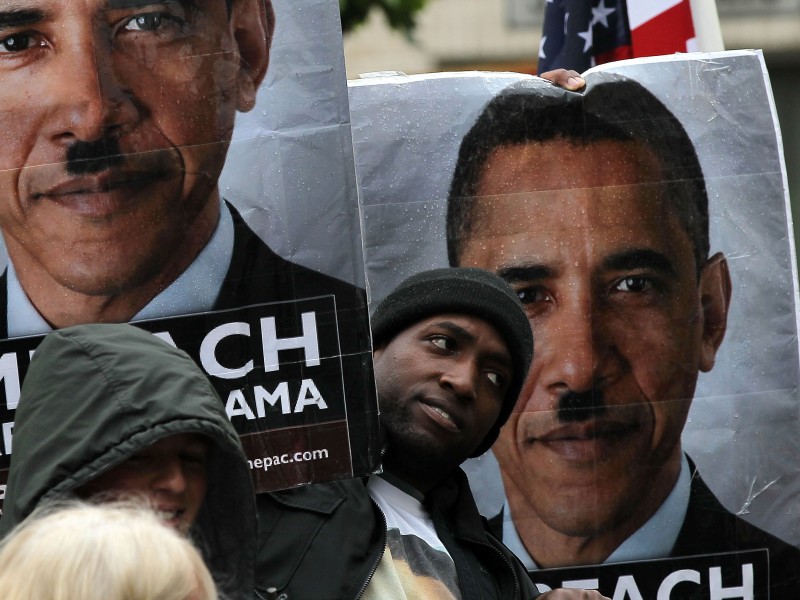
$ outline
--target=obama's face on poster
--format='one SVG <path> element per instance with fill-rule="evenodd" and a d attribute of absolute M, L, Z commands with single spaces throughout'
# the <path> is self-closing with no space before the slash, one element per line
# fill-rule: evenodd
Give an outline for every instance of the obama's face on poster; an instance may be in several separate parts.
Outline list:
<path fill-rule="evenodd" d="M 250 110 L 267 67 L 274 17 L 269 0 L 163 0 L 0 0 L 0 178 L 0 221 L 7 250 L 25 292 L 45 319 L 56 327 L 87 320 L 127 320 L 190 265 L 213 233 L 219 214 L 218 181 L 232 133 L 235 112 Z"/>
<path fill-rule="evenodd" d="M 693 243 L 670 204 L 661 180 L 661 167 L 652 152 L 639 142 L 605 141 L 580 144 L 559 140 L 498 147 L 490 154 L 480 177 L 471 231 L 463 243 L 459 264 L 496 271 L 516 289 L 526 309 L 536 346 L 531 370 L 514 412 L 493 449 L 500 465 L 513 520 L 533 559 L 542 567 L 601 562 L 625 539 L 651 517 L 675 484 L 681 465 L 680 439 L 700 371 L 710 370 L 725 332 L 730 285 L 725 259 L 718 254 L 697 268 Z"/>

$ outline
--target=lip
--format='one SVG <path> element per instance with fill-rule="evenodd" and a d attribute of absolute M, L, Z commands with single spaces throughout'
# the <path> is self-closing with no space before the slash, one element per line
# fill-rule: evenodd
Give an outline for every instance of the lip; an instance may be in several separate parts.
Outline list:
<path fill-rule="evenodd" d="M 463 420 L 460 415 L 449 406 L 450 403 L 445 402 L 439 399 L 424 398 L 419 400 L 419 405 L 425 413 L 435 423 L 445 430 L 455 433 L 460 432 L 463 426 Z"/>
<path fill-rule="evenodd" d="M 589 421 L 578 425 L 572 424 L 554 428 L 539 436 L 530 437 L 527 441 L 529 445 L 540 444 L 564 460 L 580 462 L 593 462 L 602 461 L 614 453 L 620 444 L 639 430 L 638 423 L 633 423 L 610 421 Z"/>
<path fill-rule="evenodd" d="M 162 171 L 115 171 L 110 170 L 97 174 L 63 179 L 41 191 L 32 193 L 31 197 L 34 201 L 49 200 L 63 207 L 81 214 L 99 217 L 112 215 L 134 199 L 130 188 L 143 187 L 167 178 L 168 174 Z"/>

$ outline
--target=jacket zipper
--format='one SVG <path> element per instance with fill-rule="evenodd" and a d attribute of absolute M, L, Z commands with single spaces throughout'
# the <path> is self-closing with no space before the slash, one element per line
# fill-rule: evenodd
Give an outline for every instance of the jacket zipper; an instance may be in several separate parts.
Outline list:
<path fill-rule="evenodd" d="M 510 561 L 497 547 L 492 544 L 479 540 L 461 537 L 463 540 L 489 548 L 501 558 L 506 565 L 511 575 L 514 582 L 514 599 L 521 598 L 522 587 L 514 567 Z"/>
<path fill-rule="evenodd" d="M 382 538 L 381 551 L 378 555 L 372 566 L 368 576 L 363 583 L 359 591 L 354 600 L 360 600 L 365 592 L 368 585 L 375 573 L 385 552 L 386 546 L 387 527 L 388 527 L 385 515 L 382 510 L 374 501 L 370 496 L 370 501 L 372 504 L 378 511 L 381 516 L 382 528 Z"/>
<path fill-rule="evenodd" d="M 488 542 L 463 535 L 459 535 L 452 531 L 452 537 L 453 541 L 460 539 L 461 541 L 486 547 L 490 549 L 502 559 L 511 575 L 514 584 L 513 595 L 513 600 L 521 599 L 522 591 L 522 587 L 513 564 L 501 550 L 494 545 Z M 434 526 L 437 530 L 439 536 L 437 524 L 438 519 L 432 515 Z M 434 513 L 439 512 L 441 511 L 434 511 Z M 441 526 L 446 526 L 442 524 Z"/>

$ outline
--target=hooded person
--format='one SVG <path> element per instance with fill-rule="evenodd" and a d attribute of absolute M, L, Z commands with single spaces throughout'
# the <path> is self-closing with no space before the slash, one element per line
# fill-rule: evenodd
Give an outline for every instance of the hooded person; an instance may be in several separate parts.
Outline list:
<path fill-rule="evenodd" d="M 39 506 L 71 497 L 109 499 L 132 496 L 145 498 L 168 524 L 187 533 L 198 546 L 224 599 L 252 599 L 256 523 L 253 488 L 246 460 L 238 436 L 226 416 L 223 405 L 207 378 L 188 355 L 149 333 L 127 324 L 90 324 L 61 329 L 48 335 L 35 353 L 24 381 L 15 420 L 14 443 L 0 529 L 3 538 Z"/>

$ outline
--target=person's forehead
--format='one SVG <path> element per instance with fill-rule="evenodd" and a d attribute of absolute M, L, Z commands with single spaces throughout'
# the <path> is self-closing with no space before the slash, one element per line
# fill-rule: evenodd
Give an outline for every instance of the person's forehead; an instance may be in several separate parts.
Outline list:
<path fill-rule="evenodd" d="M 511 244 L 508 252 L 514 252 L 513 244 L 518 242 L 535 243 L 554 247 L 572 243 L 580 246 L 601 241 L 604 246 L 623 246 L 633 242 L 656 245 L 669 244 L 676 234 L 688 241 L 688 236 L 680 225 L 676 212 L 671 205 L 665 184 L 633 183 L 625 185 L 613 185 L 486 195 L 473 199 L 472 216 L 464 245 L 491 244 L 498 239 Z"/>
<path fill-rule="evenodd" d="M 492 150 L 483 166 L 478 182 L 478 196 L 499 194 L 568 189 L 600 188 L 609 186 L 659 182 L 662 178 L 662 170 L 659 162 L 652 150 L 643 144 L 635 141 L 601 140 L 586 144 L 560 139 L 541 142 L 498 146 Z"/>
<path fill-rule="evenodd" d="M 558 140 L 550 142 L 498 147 L 489 157 L 478 187 L 478 194 L 472 201 L 470 228 L 465 244 L 490 242 L 495 238 L 530 238 L 537 235 L 542 243 L 552 244 L 548 237 L 563 243 L 568 238 L 604 237 L 610 243 L 624 244 L 632 238 L 646 239 L 676 234 L 688 239 L 688 235 L 679 227 L 677 214 L 669 195 L 669 183 L 662 180 L 657 160 L 649 149 L 635 142 L 605 141 L 583 145 Z"/>
<path fill-rule="evenodd" d="M 487 268 L 496 272 L 521 265 L 530 266 L 533 274 L 546 268 L 549 275 L 565 270 L 584 269 L 612 271 L 651 267 L 657 264 L 642 257 L 659 257 L 661 263 L 670 265 L 669 271 L 694 276 L 693 247 L 688 235 L 671 206 L 663 184 L 631 184 L 612 186 L 506 194 L 476 199 L 471 227 L 464 242 L 461 258 L 462 264 Z"/>

